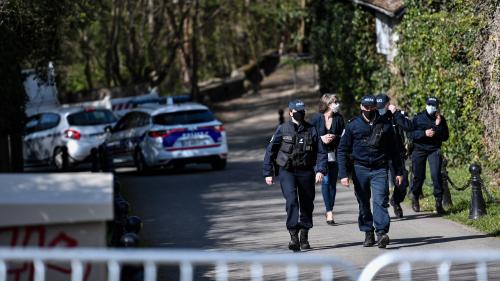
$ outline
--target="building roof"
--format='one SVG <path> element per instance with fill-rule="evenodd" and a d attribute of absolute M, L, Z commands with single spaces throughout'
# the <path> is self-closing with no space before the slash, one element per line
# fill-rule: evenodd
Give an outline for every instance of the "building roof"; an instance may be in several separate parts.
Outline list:
<path fill-rule="evenodd" d="M 404 1 L 402 0 L 352 0 L 354 3 L 373 9 L 386 15 L 392 17 L 398 16 L 403 10 L 404 8 Z"/>

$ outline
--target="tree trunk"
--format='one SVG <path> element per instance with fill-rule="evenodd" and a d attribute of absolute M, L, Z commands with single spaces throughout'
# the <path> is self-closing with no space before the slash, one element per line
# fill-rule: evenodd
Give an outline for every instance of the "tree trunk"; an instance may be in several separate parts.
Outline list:
<path fill-rule="evenodd" d="M 191 91 L 191 96 L 193 101 L 200 101 L 200 95 L 198 85 L 198 52 L 197 48 L 198 40 L 198 23 L 199 1 L 201 0 L 195 0 L 195 9 L 194 16 L 192 22 L 193 29 L 192 36 L 192 71 L 191 86 L 192 84 Z"/>

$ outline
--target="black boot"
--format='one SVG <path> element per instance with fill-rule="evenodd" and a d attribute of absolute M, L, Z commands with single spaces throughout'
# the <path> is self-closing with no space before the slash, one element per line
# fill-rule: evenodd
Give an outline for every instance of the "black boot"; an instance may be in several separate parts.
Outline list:
<path fill-rule="evenodd" d="M 390 241 L 389 236 L 384 232 L 379 232 L 381 233 L 377 233 L 377 242 L 378 248 L 386 248 Z"/>
<path fill-rule="evenodd" d="M 396 217 L 401 218 L 403 217 L 403 211 L 399 203 L 395 203 L 395 202 L 394 198 L 391 198 L 390 203 L 393 207 L 394 213 Z"/>
<path fill-rule="evenodd" d="M 303 250 L 307 249 L 311 249 L 310 245 L 308 241 L 308 233 L 309 229 L 303 228 L 300 231 L 300 248 Z"/>
<path fill-rule="evenodd" d="M 289 229 L 289 232 L 291 239 L 288 246 L 290 250 L 296 252 L 300 251 L 300 246 L 298 234 L 299 234 L 299 229 Z"/>
<path fill-rule="evenodd" d="M 436 211 L 437 214 L 440 215 L 440 216 L 445 214 L 445 211 L 442 204 L 442 200 L 438 199 L 436 199 L 435 207 Z"/>
<path fill-rule="evenodd" d="M 417 199 L 415 196 L 412 200 L 412 207 L 413 211 L 418 212 L 420 212 L 420 208 L 418 196 Z"/>
<path fill-rule="evenodd" d="M 373 231 L 367 231 L 369 232 L 365 232 L 365 240 L 363 244 L 364 247 L 371 247 L 375 244 L 375 240 L 374 233 Z"/>

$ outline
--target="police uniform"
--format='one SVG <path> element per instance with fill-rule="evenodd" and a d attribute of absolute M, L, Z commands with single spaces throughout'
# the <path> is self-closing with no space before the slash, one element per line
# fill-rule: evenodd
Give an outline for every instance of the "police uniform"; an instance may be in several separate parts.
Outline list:
<path fill-rule="evenodd" d="M 318 173 L 326 174 L 327 156 L 326 150 L 314 126 L 304 121 L 299 124 L 290 121 L 279 126 L 276 131 L 267 147 L 263 165 L 263 173 L 264 177 L 268 177 L 278 174 L 281 186 L 282 193 L 286 201 L 286 209 L 287 215 L 286 226 L 290 233 L 292 240 L 289 245 L 290 249 L 296 251 L 300 250 L 297 243 L 298 233 L 300 229 L 300 248 L 309 248 L 308 239 L 308 230 L 313 227 L 313 222 L 312 218 L 314 206 L 315 190 L 315 174 Z M 290 110 L 304 111 L 304 104 L 300 101 L 292 101 L 289 105 Z"/>
<path fill-rule="evenodd" d="M 392 125 L 395 137 L 397 147 L 398 147 L 400 163 L 401 163 L 403 174 L 403 179 L 401 184 L 397 184 L 396 179 L 396 164 L 392 161 L 389 162 L 389 166 L 391 174 L 391 179 L 394 186 L 393 194 L 390 200 L 390 204 L 393 206 L 395 215 L 400 218 L 404 217 L 403 216 L 403 211 L 400 205 L 401 201 L 402 203 L 407 193 L 408 181 L 408 173 L 405 166 L 406 155 L 405 140 L 405 136 L 403 128 L 396 122 L 395 116 L 393 116 L 392 112 L 385 109 L 386 104 L 389 103 L 390 99 L 387 95 L 383 94 L 376 95 L 376 102 L 378 110 L 380 115 L 387 119 Z"/>
<path fill-rule="evenodd" d="M 341 138 L 338 150 L 339 175 L 340 179 L 347 178 L 348 155 L 350 154 L 354 162 L 353 183 L 359 206 L 359 212 L 358 223 L 360 231 L 365 232 L 365 241 L 364 246 L 371 246 L 375 245 L 374 231 L 376 231 L 380 248 L 384 248 L 389 242 L 388 234 L 390 223 L 390 218 L 387 210 L 389 199 L 388 170 L 388 162 L 393 160 L 396 170 L 396 175 L 401 176 L 402 170 L 392 125 L 387 119 L 382 117 L 375 111 L 369 121 L 364 120 L 363 113 L 350 121 L 347 125 Z M 375 98 L 371 96 L 364 96 L 361 105 L 376 107 Z M 370 200 L 373 194 L 373 215 L 371 211 Z"/>
<path fill-rule="evenodd" d="M 412 207 L 416 212 L 420 212 L 419 197 L 422 192 L 422 187 L 425 179 L 426 161 L 428 159 L 430 167 L 430 171 L 434 189 L 433 193 L 436 201 L 436 210 L 439 215 L 445 212 L 442 206 L 443 189 L 442 184 L 441 173 L 442 157 L 440 148 L 443 142 L 449 139 L 449 130 L 445 119 L 442 115 L 440 125 L 436 125 L 436 115 L 430 112 L 437 110 L 439 102 L 435 96 L 427 99 L 427 106 L 426 110 L 419 113 L 412 119 L 412 130 L 410 134 L 413 140 L 412 164 L 413 168 L 413 180 L 411 186 L 411 191 L 413 195 L 412 202 Z M 432 128 L 435 133 L 432 137 L 427 137 L 425 131 Z"/>

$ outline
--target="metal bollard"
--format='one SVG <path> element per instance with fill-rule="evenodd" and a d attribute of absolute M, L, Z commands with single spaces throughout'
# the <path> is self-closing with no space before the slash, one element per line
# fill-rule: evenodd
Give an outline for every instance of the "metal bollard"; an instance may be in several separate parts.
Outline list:
<path fill-rule="evenodd" d="M 487 214 L 486 209 L 486 205 L 483 197 L 482 190 L 482 184 L 480 176 L 481 172 L 481 167 L 477 164 L 473 164 L 469 167 L 469 171 L 471 174 L 471 190 L 472 188 L 471 197 L 471 204 L 470 208 L 469 219 L 476 220 L 482 216 Z"/>
<path fill-rule="evenodd" d="M 448 184 L 448 178 L 447 165 L 448 161 L 445 159 L 443 159 L 442 162 L 441 174 L 442 182 L 443 194 L 443 198 L 442 202 L 444 207 L 448 209 L 449 208 L 453 206 L 451 195 Z"/>
<path fill-rule="evenodd" d="M 285 121 L 284 117 L 284 113 L 283 109 L 279 109 L 278 113 L 279 115 L 279 124 L 283 124 Z"/>

